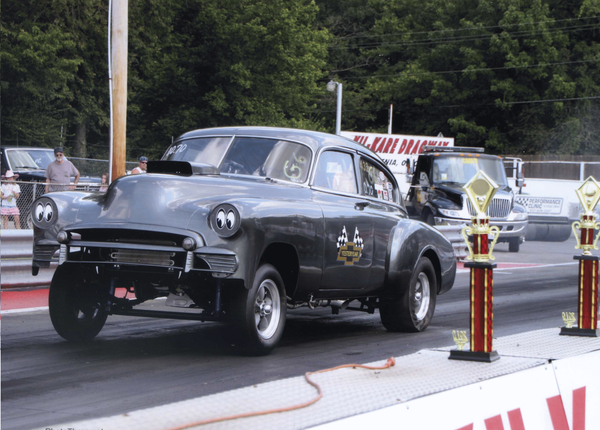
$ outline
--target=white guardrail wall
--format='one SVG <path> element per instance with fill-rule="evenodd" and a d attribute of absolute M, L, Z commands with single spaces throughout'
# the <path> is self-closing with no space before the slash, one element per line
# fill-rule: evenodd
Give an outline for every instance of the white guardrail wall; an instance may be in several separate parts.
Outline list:
<path fill-rule="evenodd" d="M 54 272 L 57 266 L 56 262 L 52 263 L 49 269 L 40 269 L 38 276 L 32 276 L 31 271 L 33 239 L 33 230 L 10 230 L 2 230 L 0 234 L 1 242 L 1 288 L 5 289 L 35 287 L 45 287 L 49 286 Z M 440 226 L 436 228 L 442 232 L 452 244 L 458 260 L 463 259 L 467 256 L 467 248 L 461 234 L 461 230 L 463 226 Z"/>
<path fill-rule="evenodd" d="M 45 287 L 49 286 L 54 272 L 56 268 L 57 263 L 52 263 L 50 268 L 40 270 L 37 276 L 32 276 L 31 272 L 32 260 L 33 230 L 2 230 L 0 235 L 1 245 L 1 288 L 18 288 Z"/>

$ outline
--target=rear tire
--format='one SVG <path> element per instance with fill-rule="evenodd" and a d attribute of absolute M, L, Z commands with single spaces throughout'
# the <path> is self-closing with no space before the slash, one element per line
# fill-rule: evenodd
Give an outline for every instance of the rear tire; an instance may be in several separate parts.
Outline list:
<path fill-rule="evenodd" d="M 94 283 L 90 275 L 86 276 L 84 272 L 70 269 L 64 266 L 59 266 L 54 274 L 49 291 L 49 310 L 51 321 L 57 333 L 66 340 L 73 342 L 84 342 L 93 339 L 102 329 L 108 316 L 103 299 L 106 295 L 98 283 Z"/>
<path fill-rule="evenodd" d="M 516 237 L 518 238 L 510 238 L 509 241 L 509 252 L 515 252 L 513 253 L 519 252 L 520 248 L 520 238 Z"/>
<path fill-rule="evenodd" d="M 276 269 L 271 264 L 264 264 L 257 270 L 252 288 L 248 290 L 244 289 L 239 299 L 236 311 L 237 326 L 243 351 L 250 355 L 265 355 L 270 353 L 276 346 L 282 337 L 285 325 L 287 308 L 285 288 L 281 277 Z"/>
<path fill-rule="evenodd" d="M 380 306 L 380 315 L 382 323 L 387 330 L 395 332 L 420 332 L 425 330 L 428 326 L 433 316 L 435 309 L 438 288 L 437 287 L 437 280 L 433 265 L 428 258 L 422 257 L 418 262 L 412 275 L 409 287 L 403 295 L 403 296 L 397 299 L 387 299 L 383 300 Z"/>

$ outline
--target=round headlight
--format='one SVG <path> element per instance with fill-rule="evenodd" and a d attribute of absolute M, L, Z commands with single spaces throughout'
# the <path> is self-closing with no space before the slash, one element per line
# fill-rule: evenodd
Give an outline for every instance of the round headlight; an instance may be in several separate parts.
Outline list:
<path fill-rule="evenodd" d="M 193 251 L 196 247 L 196 240 L 190 237 L 186 237 L 183 241 L 182 243 L 182 247 L 187 251 Z"/>
<path fill-rule="evenodd" d="M 210 218 L 213 229 L 220 237 L 231 237 L 239 230 L 241 223 L 241 218 L 239 212 L 233 205 L 227 204 L 223 204 L 218 206 L 214 209 Z"/>
<path fill-rule="evenodd" d="M 39 228 L 45 229 L 51 226 L 57 221 L 58 217 L 58 212 L 57 207 L 53 200 L 47 197 L 41 197 L 34 203 L 32 220 L 35 226 Z"/>

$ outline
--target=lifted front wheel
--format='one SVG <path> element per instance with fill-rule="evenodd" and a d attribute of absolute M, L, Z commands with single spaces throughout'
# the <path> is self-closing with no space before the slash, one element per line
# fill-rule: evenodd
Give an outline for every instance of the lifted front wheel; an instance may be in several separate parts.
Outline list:
<path fill-rule="evenodd" d="M 51 321 L 57 333 L 66 340 L 74 342 L 82 342 L 91 340 L 100 332 L 104 325 L 108 315 L 102 298 L 106 296 L 98 284 L 92 282 L 92 277 L 79 270 L 73 270 L 63 266 L 59 266 L 54 274 L 49 291 L 49 310 Z"/>

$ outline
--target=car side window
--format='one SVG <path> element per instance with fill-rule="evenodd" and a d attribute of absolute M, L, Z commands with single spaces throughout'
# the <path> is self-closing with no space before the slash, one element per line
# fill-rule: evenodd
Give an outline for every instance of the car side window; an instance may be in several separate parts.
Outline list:
<path fill-rule="evenodd" d="M 319 159 L 315 176 L 314 185 L 320 187 L 336 191 L 348 193 L 357 193 L 356 177 L 352 155 L 346 153 L 335 151 L 327 151 L 322 153 Z"/>
<path fill-rule="evenodd" d="M 375 164 L 370 161 L 365 159 L 361 159 L 360 166 L 361 170 L 362 194 L 366 196 L 373 197 L 386 201 L 394 202 L 398 202 L 398 191 L 390 177 Z"/>

